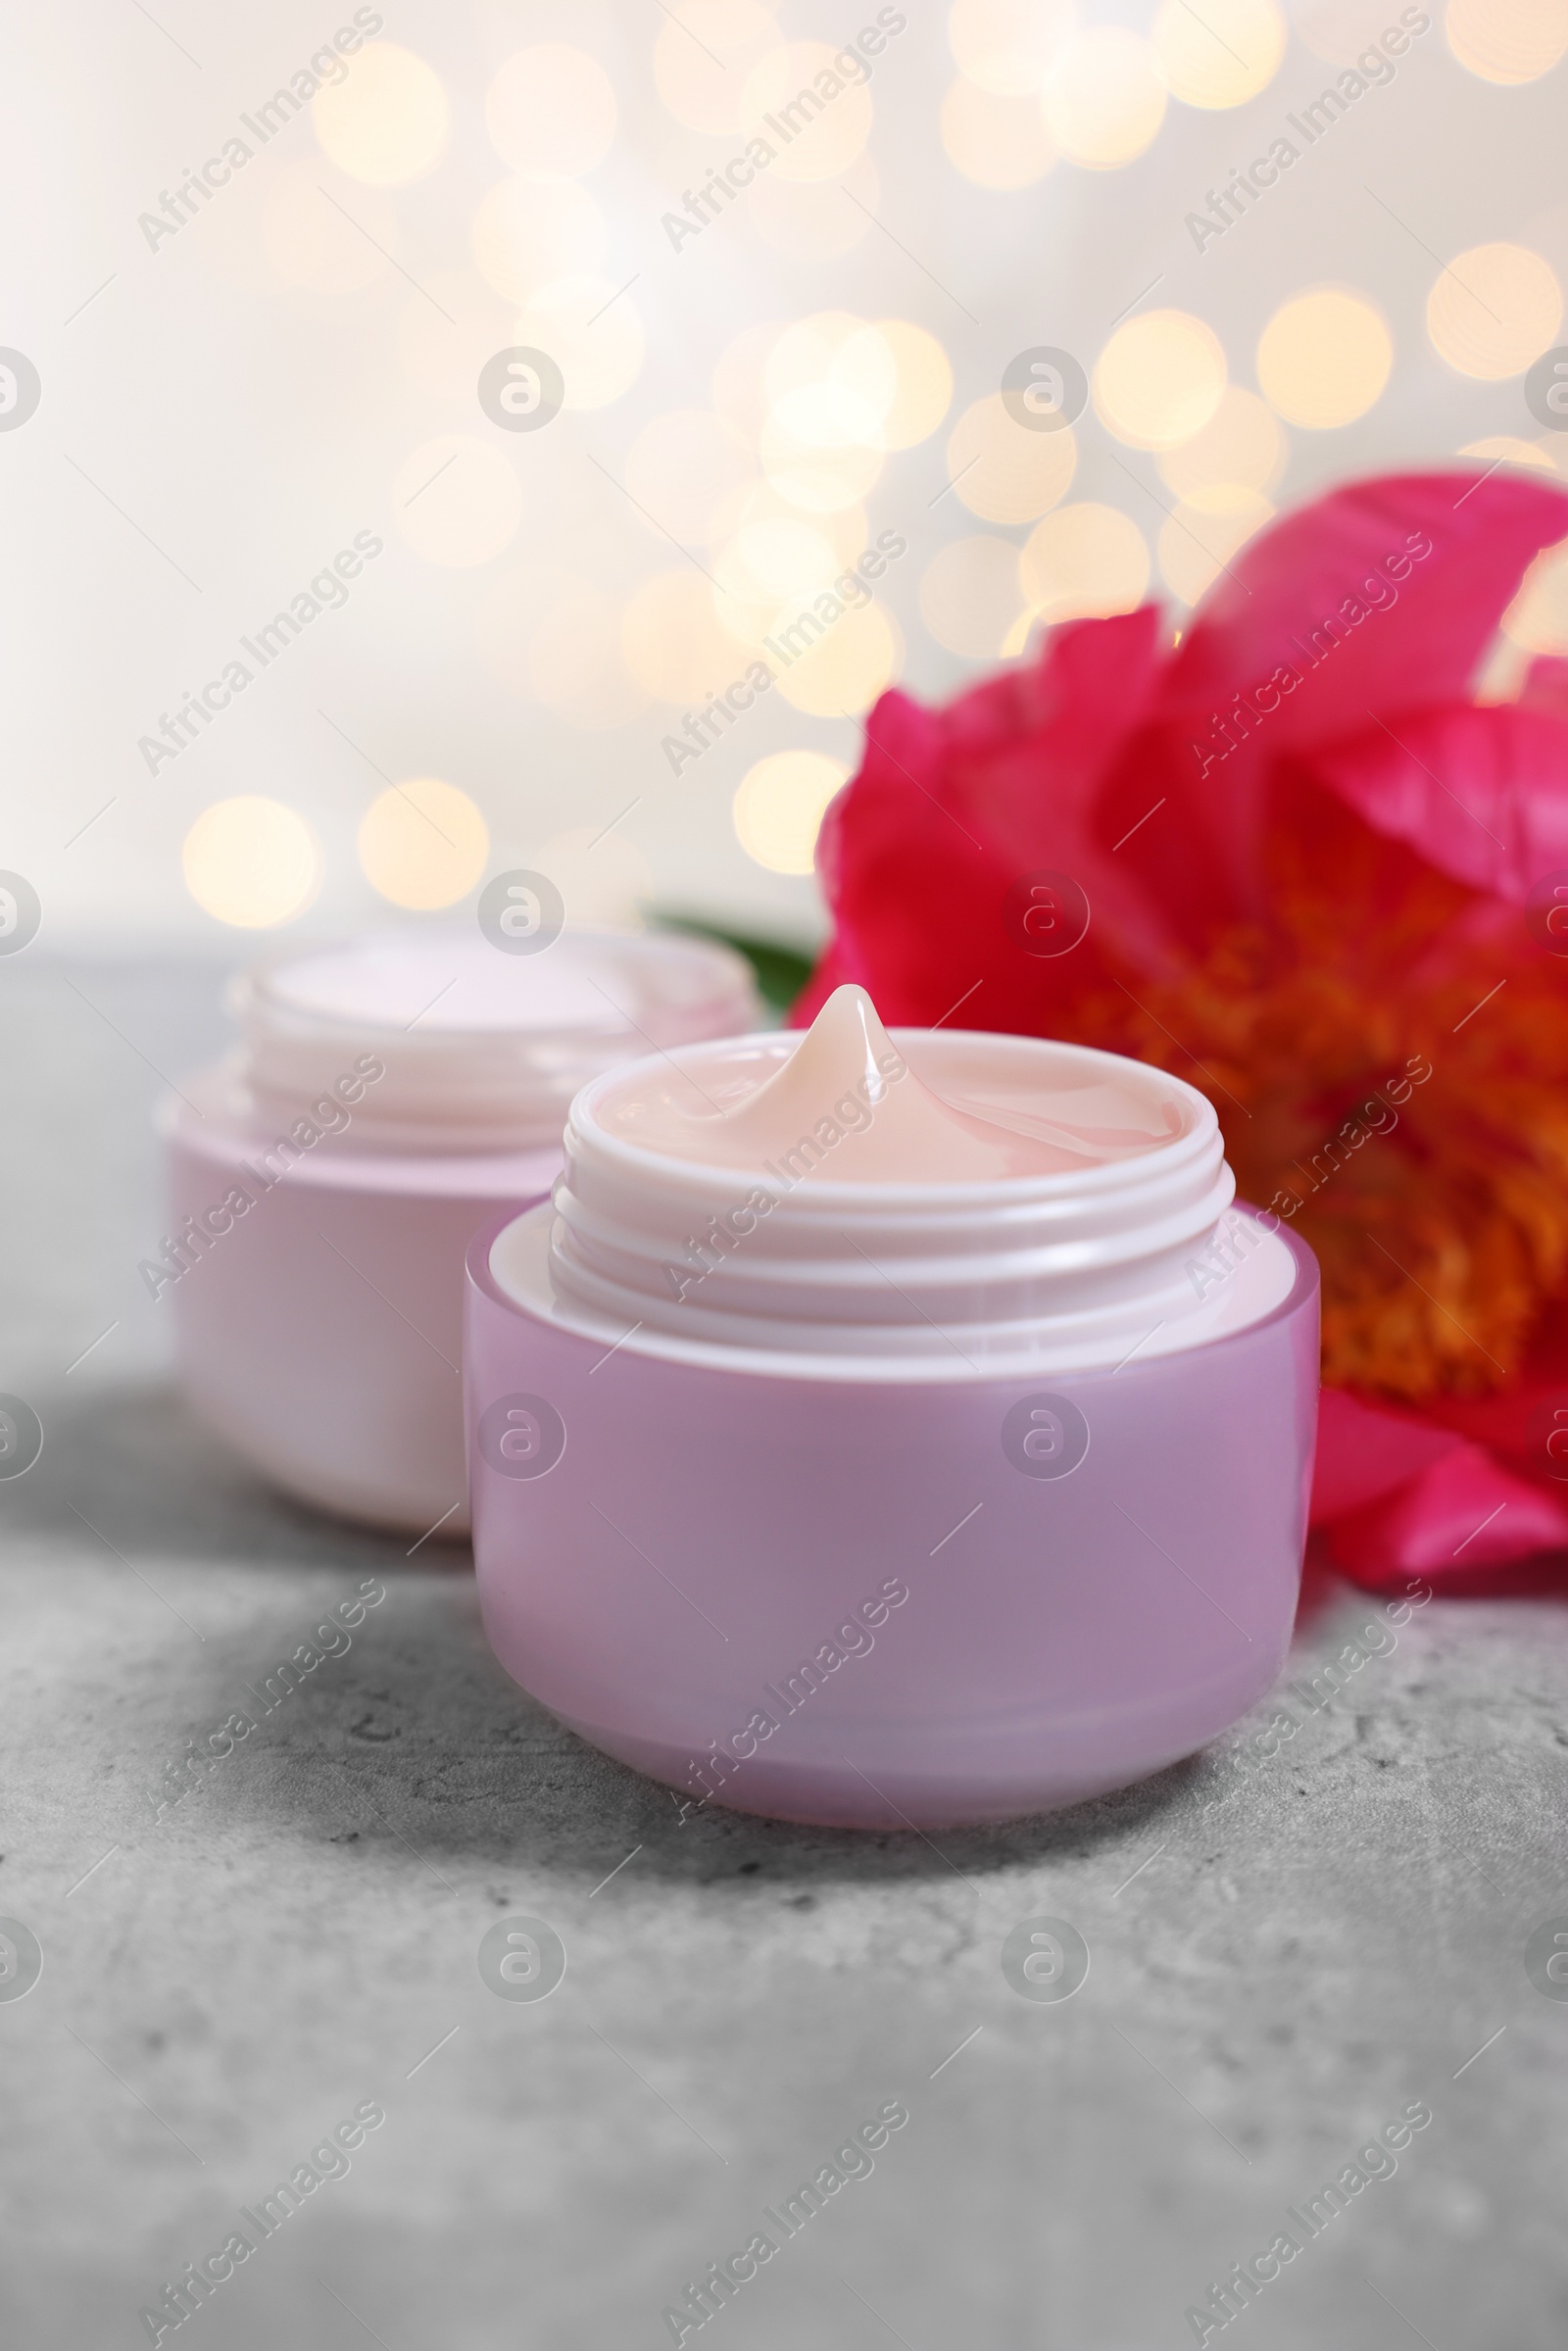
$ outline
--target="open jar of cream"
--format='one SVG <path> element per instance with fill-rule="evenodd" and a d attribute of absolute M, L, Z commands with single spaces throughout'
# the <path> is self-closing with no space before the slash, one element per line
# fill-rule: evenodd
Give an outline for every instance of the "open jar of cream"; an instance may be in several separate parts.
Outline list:
<path fill-rule="evenodd" d="M 882 1029 L 862 990 L 840 988 L 806 1036 L 760 1035 L 639 1062 L 588 1083 L 572 1104 L 555 1199 L 477 1237 L 469 1252 L 464 1357 L 474 1543 L 485 1628 L 507 1670 L 588 1741 L 700 1801 L 819 1823 L 890 1829 L 1005 1818 L 1092 1796 L 1157 1771 L 1222 1731 L 1267 1690 L 1283 1663 L 1297 1606 L 1315 1422 L 1318 1293 L 1315 1259 L 1291 1234 L 1238 1207 L 1212 1106 L 1177 1077 L 1103 1052 L 1011 1036 Z"/>
<path fill-rule="evenodd" d="M 242 1037 L 236 1053 L 162 1103 L 172 1219 L 160 1258 L 143 1261 L 143 1280 L 172 1304 L 182 1378 L 192 1404 L 235 1447 L 286 1489 L 316 1504 L 389 1528 L 456 1535 L 467 1527 L 460 1361 L 464 1255 L 474 1231 L 499 1213 L 544 1200 L 561 1165 L 561 1130 L 570 1099 L 586 1080 L 623 1059 L 750 1027 L 758 1015 L 749 967 L 727 949 L 673 935 L 564 932 L 536 954 L 502 953 L 483 935 L 389 935 L 269 960 L 235 981 L 229 998 Z"/>

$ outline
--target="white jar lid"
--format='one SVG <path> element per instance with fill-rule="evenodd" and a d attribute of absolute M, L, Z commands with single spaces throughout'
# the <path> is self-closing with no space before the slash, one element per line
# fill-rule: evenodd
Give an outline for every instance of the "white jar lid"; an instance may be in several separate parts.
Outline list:
<path fill-rule="evenodd" d="M 384 1068 L 355 1104 L 353 1149 L 421 1153 L 510 1151 L 558 1143 L 572 1096 L 589 1080 L 627 1058 L 751 1029 L 759 1009 L 749 965 L 728 948 L 679 934 L 565 930 L 538 954 L 502 953 L 480 933 L 388 933 L 268 958 L 234 980 L 227 1000 L 243 1035 L 228 1073 L 246 1111 L 265 1124 L 289 1121 L 369 1053 Z"/>

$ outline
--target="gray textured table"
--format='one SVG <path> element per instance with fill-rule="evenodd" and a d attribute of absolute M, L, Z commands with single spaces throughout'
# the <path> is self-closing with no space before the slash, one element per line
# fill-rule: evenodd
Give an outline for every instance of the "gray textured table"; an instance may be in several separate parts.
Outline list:
<path fill-rule="evenodd" d="M 1313 1577 L 1288 1690 L 1224 1746 L 1112 1800 L 994 1833 L 857 1838 L 709 1813 L 679 1820 L 669 1794 L 583 1748 L 507 1682 L 484 1646 L 466 1554 L 362 1537 L 276 1499 L 194 1428 L 169 1386 L 166 1332 L 134 1270 L 160 1229 L 147 1111 L 158 1078 L 207 1054 L 219 1036 L 215 970 L 50 965 L 34 951 L 0 972 L 6 1321 L 0 1386 L 32 1401 L 48 1433 L 37 1467 L 0 1490 L 6 1641 L 1 1910 L 37 1937 L 43 1972 L 24 1999 L 0 1998 L 8 2351 L 105 2351 L 150 2338 L 138 2312 L 239 2229 L 256 2245 L 178 2329 L 216 2351 L 652 2346 L 672 2339 L 662 2310 L 761 2229 L 779 2249 L 708 2322 L 737 2351 L 973 2345 L 1004 2351 L 1152 2351 L 1196 2340 L 1186 2310 L 1284 2231 L 1303 2245 L 1223 2329 L 1262 2351 L 1536 2351 L 1565 2338 L 1568 2006 L 1534 1987 L 1523 1959 L 1531 1932 L 1567 1909 L 1568 1617 L 1549 1580 L 1527 1598 L 1432 1601 L 1321 1704 L 1308 1679 L 1383 1608 L 1324 1574 Z M 367 1578 L 385 1591 L 351 1640 L 172 1803 L 180 1764 Z M 485 1931 L 516 1913 L 549 1921 L 569 1954 L 564 1981 L 541 2002 L 495 1997 L 475 1964 Z M 1076 1926 L 1093 1963 L 1070 2000 L 1020 1997 L 999 1962 L 1009 1930 L 1042 1913 Z M 766 2218 L 891 2100 L 909 2119 L 787 2239 Z M 361 2108 L 385 2115 L 263 2232 L 246 2217 Z M 1316 2216 L 1307 2202 L 1415 2102 L 1433 2119 Z M 1299 1725 L 1278 1753 L 1238 1760 L 1282 1701 Z"/>

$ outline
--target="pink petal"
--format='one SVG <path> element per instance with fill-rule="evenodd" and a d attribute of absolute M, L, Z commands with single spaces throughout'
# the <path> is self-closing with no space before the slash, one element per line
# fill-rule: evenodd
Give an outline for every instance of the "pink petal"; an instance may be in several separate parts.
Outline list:
<path fill-rule="evenodd" d="M 1412 1574 L 1458 1583 L 1481 1569 L 1519 1561 L 1568 1546 L 1568 1508 L 1554 1496 L 1512 1476 L 1480 1446 L 1465 1445 L 1443 1457 L 1388 1497 L 1333 1523 L 1328 1534 L 1336 1562 L 1356 1581 L 1376 1589 Z"/>
<path fill-rule="evenodd" d="M 1204 728 L 1210 712 L 1288 664 L 1302 674 L 1302 683 L 1258 729 L 1269 755 L 1358 731 L 1367 711 L 1463 700 L 1480 660 L 1536 554 L 1568 533 L 1568 491 L 1526 475 L 1458 471 L 1380 477 L 1341 489 L 1282 518 L 1247 546 L 1200 606 L 1167 678 L 1171 718 Z M 1355 622 L 1346 608 L 1354 601 L 1366 616 Z"/>
<path fill-rule="evenodd" d="M 833 985 L 850 978 L 867 986 L 885 1020 L 919 1024 L 955 1015 L 981 1027 L 1050 1034 L 1084 986 L 1105 984 L 1099 942 L 1118 927 L 1139 934 L 1159 923 L 1158 912 L 1097 841 L 1094 817 L 1102 777 L 1159 688 L 1161 616 L 1152 609 L 1070 624 L 1048 633 L 1039 660 L 988 680 L 944 710 L 927 710 L 900 692 L 883 696 L 869 717 L 861 768 L 827 812 L 819 840 L 817 868 L 837 925 L 834 941 L 793 1016 L 806 1019 Z M 1090 932 L 1070 953 L 1053 960 L 1025 954 L 1005 922 L 1008 891 L 1023 876 L 1043 870 L 1066 873 L 1086 892 L 1091 909 Z"/>
<path fill-rule="evenodd" d="M 1248 545 L 1200 605 L 1167 672 L 1162 750 L 1151 754 L 1171 779 L 1172 837 L 1210 830 L 1216 846 L 1206 899 L 1229 910 L 1264 918 L 1262 776 L 1282 757 L 1360 732 L 1370 710 L 1408 710 L 1464 700 L 1477 665 L 1532 560 L 1568 530 L 1568 493 L 1533 477 L 1455 472 L 1377 478 L 1343 489 L 1286 516 Z M 1234 713 L 1242 694 L 1251 708 Z M 1202 903 L 1198 921 L 1213 919 Z"/>
<path fill-rule="evenodd" d="M 1320 1395 L 1315 1463 L 1309 1519 L 1315 1525 L 1360 1510 L 1391 1494 L 1448 1453 L 1460 1448 L 1463 1440 L 1409 1413 L 1328 1387 Z"/>
<path fill-rule="evenodd" d="M 1468 706 L 1405 712 L 1381 702 L 1358 737 L 1315 754 L 1312 770 L 1377 830 L 1406 843 L 1453 879 L 1521 904 L 1535 880 L 1568 864 L 1568 718 L 1513 705 Z"/>

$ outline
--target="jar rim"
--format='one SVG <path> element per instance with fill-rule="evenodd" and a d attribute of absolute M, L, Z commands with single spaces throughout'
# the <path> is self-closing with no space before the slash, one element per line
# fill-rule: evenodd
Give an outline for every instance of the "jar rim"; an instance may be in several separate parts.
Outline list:
<path fill-rule="evenodd" d="M 668 1051 L 754 1023 L 759 1005 L 749 963 L 723 944 L 683 933 L 568 926 L 527 956 L 501 952 L 478 930 L 385 931 L 299 946 L 262 958 L 230 981 L 226 1003 L 241 1031 L 234 1064 L 236 1084 L 265 1122 L 286 1114 L 336 1085 L 354 1052 L 368 1050 L 381 1071 L 357 1107 L 351 1149 L 472 1152 L 559 1145 L 568 1105 L 583 1084 L 650 1045 Z"/>
<path fill-rule="evenodd" d="M 1161 1081 L 1192 1122 L 1178 1134 L 1140 1152 L 1097 1164 L 1090 1173 L 1077 1169 L 957 1182 L 872 1183 L 833 1179 L 812 1174 L 809 1192 L 836 1212 L 857 1201 L 885 1207 L 903 1201 L 922 1205 L 935 1200 L 971 1205 L 1072 1197 L 1090 1183 L 1095 1190 L 1136 1186 L 1156 1163 L 1161 1170 L 1208 1147 L 1219 1131 L 1217 1115 L 1204 1094 L 1175 1074 L 1101 1048 L 1011 1032 L 890 1027 L 887 1034 L 898 1044 L 934 1037 L 972 1044 L 1004 1058 L 1015 1049 L 1020 1061 L 1045 1049 L 1070 1056 L 1078 1065 L 1099 1064 Z M 567 1135 L 593 1117 L 593 1150 L 632 1170 L 664 1171 L 699 1180 L 710 1190 L 715 1175 L 727 1175 L 737 1186 L 748 1179 L 748 1170 L 652 1150 L 608 1132 L 593 1116 L 608 1093 L 635 1083 L 641 1071 L 655 1071 L 662 1056 L 646 1055 L 617 1064 L 586 1083 L 572 1102 Z M 682 1055 L 689 1062 L 703 1052 L 731 1054 L 751 1046 L 771 1051 L 781 1058 L 780 1047 L 797 1043 L 806 1031 L 760 1030 L 710 1040 Z"/>

